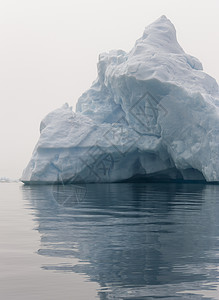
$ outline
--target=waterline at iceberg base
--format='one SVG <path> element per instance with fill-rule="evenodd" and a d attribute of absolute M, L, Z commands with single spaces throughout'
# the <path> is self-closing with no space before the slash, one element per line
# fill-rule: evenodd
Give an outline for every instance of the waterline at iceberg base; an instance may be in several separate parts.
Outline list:
<path fill-rule="evenodd" d="M 30 161 L 23 173 L 21 180 L 28 184 L 88 182 L 117 182 L 131 180 L 175 180 L 219 182 L 219 88 L 215 79 L 203 72 L 202 64 L 198 59 L 185 53 L 177 41 L 175 27 L 166 17 L 162 16 L 146 28 L 141 38 L 137 40 L 132 50 L 128 53 L 121 50 L 115 50 L 100 55 L 98 63 L 98 76 L 89 90 L 84 93 L 78 100 L 75 113 L 68 104 L 50 113 L 42 120 L 40 128 L 41 134 Z"/>

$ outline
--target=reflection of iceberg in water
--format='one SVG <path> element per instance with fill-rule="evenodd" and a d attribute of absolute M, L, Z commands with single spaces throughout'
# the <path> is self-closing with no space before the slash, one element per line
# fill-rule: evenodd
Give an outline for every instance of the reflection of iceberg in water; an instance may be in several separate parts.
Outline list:
<path fill-rule="evenodd" d="M 103 289 L 100 293 L 100 299 L 158 299 L 155 297 L 168 297 L 176 299 L 188 299 L 188 295 L 177 293 L 186 290 L 214 289 L 211 283 L 217 281 L 219 260 L 217 256 L 219 247 L 218 239 L 219 233 L 219 228 L 217 195 L 219 191 L 219 186 L 208 186 L 196 184 L 185 185 L 163 184 L 105 184 L 93 185 L 86 185 L 86 192 L 83 201 L 68 201 L 66 206 L 62 204 L 67 191 L 70 196 L 75 194 L 75 186 L 70 186 L 59 194 L 55 189 L 56 197 L 54 197 L 54 187 L 48 186 L 23 186 L 24 196 L 34 210 L 39 225 L 38 229 L 41 235 L 41 243 L 40 255 L 65 258 L 77 257 L 82 264 L 72 265 L 60 264 L 47 266 L 43 268 L 67 272 L 74 272 L 87 274 L 91 281 L 97 281 Z M 199 295 L 192 295 L 192 299 L 201 299 Z"/>

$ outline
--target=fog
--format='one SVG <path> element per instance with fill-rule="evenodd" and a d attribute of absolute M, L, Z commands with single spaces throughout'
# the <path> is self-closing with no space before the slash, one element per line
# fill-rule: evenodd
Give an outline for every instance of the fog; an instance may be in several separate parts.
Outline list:
<path fill-rule="evenodd" d="M 78 98 L 90 85 L 96 76 L 96 65 L 99 53 L 113 49 L 121 49 L 129 51 L 137 38 L 141 36 L 145 27 L 159 17 L 164 14 L 173 22 L 176 28 L 178 40 L 186 52 L 199 58 L 203 64 L 204 70 L 219 81 L 219 38 L 219 20 L 218 16 L 219 6 L 219 0 L 200 1 L 152 0 L 113 0 L 109 1 L 99 0 L 90 1 L 86 0 L 75 1 L 71 0 L 1 0 L 0 5 L 0 116 L 0 136 L 1 140 L 0 155 L 0 176 L 19 178 L 30 157 L 39 136 L 39 125 L 42 118 L 52 110 L 67 102 L 74 107 Z"/>

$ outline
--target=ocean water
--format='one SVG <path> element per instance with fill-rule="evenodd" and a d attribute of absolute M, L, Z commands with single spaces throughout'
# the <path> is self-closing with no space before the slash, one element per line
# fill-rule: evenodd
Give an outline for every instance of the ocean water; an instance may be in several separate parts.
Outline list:
<path fill-rule="evenodd" d="M 18 183 L 0 184 L 0 298 L 5 300 L 60 299 L 90 300 L 95 299 L 125 299 L 129 300 L 158 299 L 184 300 L 191 299 L 219 299 L 219 185 L 194 184 L 148 183 L 99 184 L 51 186 L 26 186 Z"/>

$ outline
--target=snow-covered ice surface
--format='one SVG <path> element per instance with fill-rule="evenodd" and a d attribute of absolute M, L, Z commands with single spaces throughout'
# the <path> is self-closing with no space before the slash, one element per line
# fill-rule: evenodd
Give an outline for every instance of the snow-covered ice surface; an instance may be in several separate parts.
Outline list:
<path fill-rule="evenodd" d="M 75 112 L 66 104 L 62 107 L 48 114 L 40 124 L 41 134 L 30 161 L 23 173 L 21 180 L 26 183 L 87 182 L 109 182 L 122 181 L 132 178 L 191 180 L 219 181 L 219 88 L 215 79 L 203 72 L 202 64 L 198 59 L 185 53 L 177 41 L 175 27 L 166 17 L 162 16 L 146 28 L 141 38 L 137 40 L 132 50 L 128 53 L 121 50 L 115 50 L 100 55 L 98 65 L 98 76 L 90 88 L 79 98 Z"/>

